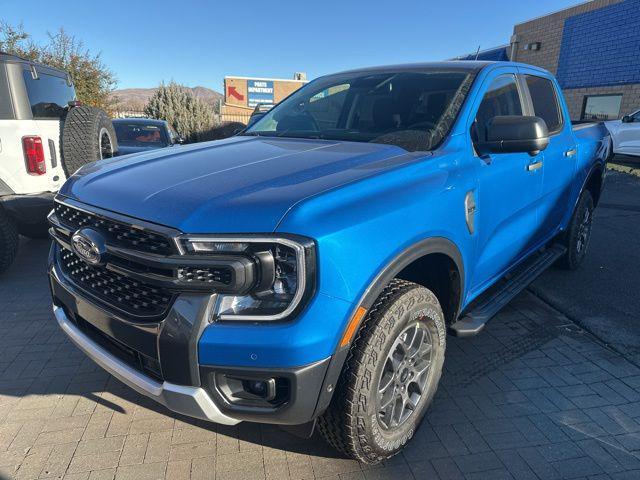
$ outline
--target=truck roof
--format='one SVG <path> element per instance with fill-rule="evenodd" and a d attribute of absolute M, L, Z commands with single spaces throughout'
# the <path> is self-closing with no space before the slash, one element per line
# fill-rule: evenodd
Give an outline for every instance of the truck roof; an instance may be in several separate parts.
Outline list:
<path fill-rule="evenodd" d="M 165 120 L 155 119 L 143 117 L 125 117 L 123 118 L 117 118 L 112 120 L 113 123 L 142 124 L 149 125 L 163 125 L 167 123 Z"/>
<path fill-rule="evenodd" d="M 350 73 L 373 73 L 396 72 L 423 72 L 431 70 L 443 70 L 476 73 L 488 66 L 497 64 L 516 67 L 521 66 L 544 71 L 543 69 L 526 64 L 516 62 L 494 61 L 466 60 L 451 60 L 449 61 L 412 63 L 369 67 L 348 70 L 337 73 L 335 75 Z"/>
<path fill-rule="evenodd" d="M 0 52 L 0 62 L 9 63 L 20 63 L 29 65 L 33 65 L 41 69 L 45 69 L 51 71 L 57 72 L 66 76 L 69 74 L 64 70 L 57 68 L 44 64 L 32 61 L 28 59 L 21 57 L 17 55 L 11 54 L 1 51 Z"/>

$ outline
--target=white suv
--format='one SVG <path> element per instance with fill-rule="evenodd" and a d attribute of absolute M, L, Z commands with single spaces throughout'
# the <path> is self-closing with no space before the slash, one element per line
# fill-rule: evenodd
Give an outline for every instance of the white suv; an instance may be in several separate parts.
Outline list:
<path fill-rule="evenodd" d="M 111 122 L 102 110 L 86 107 L 77 107 L 75 91 L 69 75 L 63 71 L 31 62 L 18 57 L 0 53 L 0 272 L 9 267 L 15 257 L 18 246 L 18 233 L 35 238 L 46 236 L 46 215 L 51 210 L 53 196 L 69 175 L 85 163 L 114 155 L 117 151 L 117 143 Z"/>
<path fill-rule="evenodd" d="M 640 156 L 640 110 L 629 115 L 625 115 L 621 120 L 609 121 L 604 123 L 610 131 L 613 143 L 613 149 L 614 153 L 620 154 Z"/>

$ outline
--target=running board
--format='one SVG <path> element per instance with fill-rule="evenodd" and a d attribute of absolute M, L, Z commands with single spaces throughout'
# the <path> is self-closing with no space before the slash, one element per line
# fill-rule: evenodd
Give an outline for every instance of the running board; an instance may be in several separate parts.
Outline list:
<path fill-rule="evenodd" d="M 490 319 L 494 316 L 518 294 L 528 286 L 560 257 L 566 253 L 566 247 L 559 245 L 554 245 L 533 256 L 504 277 L 488 290 L 473 301 L 457 321 L 449 327 L 452 334 L 461 337 L 466 337 L 478 334 Z"/>

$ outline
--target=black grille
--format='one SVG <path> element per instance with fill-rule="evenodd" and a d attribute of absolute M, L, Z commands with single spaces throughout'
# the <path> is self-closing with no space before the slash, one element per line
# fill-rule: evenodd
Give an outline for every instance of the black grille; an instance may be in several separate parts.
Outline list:
<path fill-rule="evenodd" d="M 102 347 L 129 365 L 161 382 L 163 377 L 160 364 L 157 358 L 150 357 L 132 349 L 104 333 L 93 325 L 77 315 L 73 317 L 78 326 L 83 330 L 83 332 Z"/>
<path fill-rule="evenodd" d="M 228 286 L 232 280 L 232 275 L 230 269 L 221 267 L 222 268 L 192 267 L 183 267 L 178 269 L 178 277 L 180 280 L 192 283 L 220 283 Z"/>
<path fill-rule="evenodd" d="M 87 212 L 56 202 L 55 207 L 56 215 L 61 223 L 74 230 L 84 227 L 93 227 L 104 235 L 108 243 L 149 253 L 164 255 L 171 255 L 177 252 L 169 239 L 163 235 L 145 230 Z"/>
<path fill-rule="evenodd" d="M 89 266 L 74 253 L 60 246 L 60 266 L 65 275 L 77 286 L 111 306 L 130 314 L 147 317 L 159 316 L 166 312 L 171 304 L 173 296 L 170 291 L 121 275 L 101 266 Z"/>

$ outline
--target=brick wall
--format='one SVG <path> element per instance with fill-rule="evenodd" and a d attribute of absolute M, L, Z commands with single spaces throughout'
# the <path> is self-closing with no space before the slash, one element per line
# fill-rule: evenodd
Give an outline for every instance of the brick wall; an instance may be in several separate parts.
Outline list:
<path fill-rule="evenodd" d="M 627 0 L 596 10 L 572 16 L 565 20 L 561 45 L 558 69 L 556 73 L 559 82 L 563 88 L 575 88 L 640 83 L 640 0 Z"/>
<path fill-rule="evenodd" d="M 562 86 L 573 119 L 578 119 L 581 113 L 585 95 L 612 93 L 623 93 L 620 115 L 640 108 L 640 0 L 595 0 L 519 24 L 514 27 L 514 38 L 518 42 L 514 60 L 542 67 L 557 75 Z M 540 42 L 540 50 L 525 50 L 525 44 Z"/>
<path fill-rule="evenodd" d="M 593 0 L 558 12 L 521 23 L 514 27 L 514 34 L 519 42 L 515 60 L 520 62 L 533 64 L 546 69 L 556 75 L 562 41 L 564 25 L 567 18 L 623 2 L 625 0 Z M 536 51 L 524 49 L 525 44 L 541 41 L 541 49 Z"/>
<path fill-rule="evenodd" d="M 632 85 L 627 85 L 600 87 L 569 89 L 562 89 L 569 108 L 570 118 L 575 120 L 580 118 L 582 111 L 585 96 L 590 95 L 615 94 L 623 94 L 620 110 L 620 116 L 634 112 L 640 108 L 640 84 L 634 84 Z"/>

